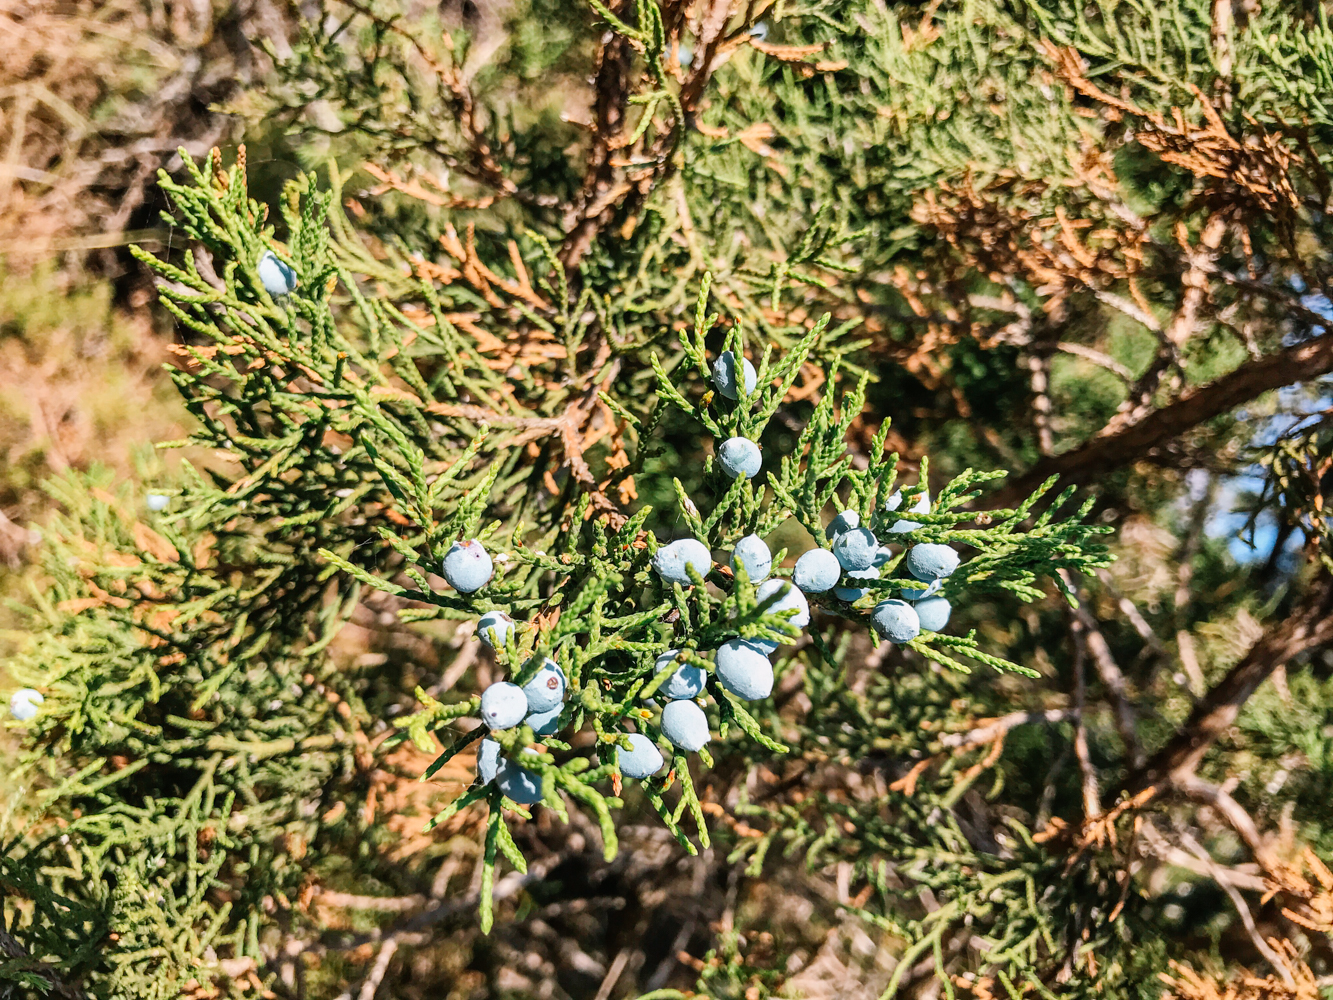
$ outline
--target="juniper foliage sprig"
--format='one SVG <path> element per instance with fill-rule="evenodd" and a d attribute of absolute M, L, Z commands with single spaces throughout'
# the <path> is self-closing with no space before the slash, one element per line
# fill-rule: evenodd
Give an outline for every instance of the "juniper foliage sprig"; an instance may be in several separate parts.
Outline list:
<path fill-rule="evenodd" d="M 743 566 L 689 572 L 693 586 L 668 583 L 649 563 L 661 543 L 641 528 L 651 511 L 644 507 L 614 532 L 593 512 L 586 496 L 560 526 L 562 552 L 533 549 L 516 531 L 494 556 L 500 570 L 477 596 L 404 587 L 366 575 L 361 578 L 399 597 L 455 612 L 503 610 L 520 622 L 517 634 L 496 651 L 497 661 L 515 683 L 527 683 L 549 656 L 563 669 L 570 691 L 556 731 L 538 756 L 520 752 L 539 739 L 528 724 L 491 734 L 507 758 L 539 776 L 542 802 L 563 815 L 562 792 L 595 815 L 608 857 L 617 849 L 611 812 L 621 801 L 603 790 L 615 769 L 613 746 L 628 746 L 624 733 L 634 730 L 662 742 L 654 709 L 644 706 L 679 662 L 712 669 L 708 654 L 733 638 L 789 642 L 801 634 L 787 622 L 794 612 L 773 610 L 778 594 L 759 601 Z M 830 393 L 818 404 L 794 454 L 783 457 L 781 478 L 728 477 L 711 459 L 704 463 L 702 485 L 709 498 L 692 499 L 678 478 L 674 482 L 681 522 L 689 534 L 711 552 L 724 552 L 749 533 L 768 533 L 794 515 L 822 538 L 822 518 L 835 495 L 863 510 L 865 522 L 885 531 L 894 520 L 883 511 L 898 456 L 878 455 L 863 472 L 852 469 L 843 441 L 851 418 L 862 410 L 866 382 L 863 377 L 834 420 Z M 995 526 L 963 528 L 978 515 L 956 510 L 978 496 L 973 486 L 994 478 L 968 471 L 945 486 L 921 526 L 899 540 L 962 543 L 977 551 L 948 592 L 989 585 L 1031 600 L 1037 573 L 1105 566 L 1109 557 L 1091 540 L 1105 529 L 1082 524 L 1087 506 L 1065 519 L 1056 513 L 1067 496 L 1024 528 L 1031 506 L 987 516 Z M 658 395 L 715 436 L 760 438 L 828 322 L 820 319 L 789 354 L 764 351 L 753 392 L 740 383 L 735 402 L 712 390 L 697 395 L 690 382 L 712 371 L 705 337 L 721 318 L 709 312 L 709 280 L 705 277 L 698 296 L 693 327 L 682 336 L 684 359 L 672 374 L 652 355 Z M 645 779 L 648 799 L 678 840 L 693 854 L 695 847 L 679 825 L 685 811 L 692 812 L 701 844 L 709 843 L 691 771 L 679 753 L 669 775 Z M 429 828 L 455 815 L 460 807 L 485 802 L 491 813 L 485 884 L 495 884 L 491 869 L 501 856 L 521 867 L 505 813 L 527 816 L 496 783 L 476 786 L 432 819 Z M 1031 671 L 982 650 L 973 636 L 928 633 L 909 643 L 924 658 L 966 671 L 957 654 L 1002 670 Z M 394 723 L 426 750 L 433 732 L 445 738 L 457 717 L 477 711 L 475 701 L 447 707 L 434 703 Z M 787 749 L 714 681 L 709 682 L 723 728 L 732 723 L 773 754 Z M 444 740 L 449 746 L 427 772 L 432 772 L 477 738 L 470 732 Z M 588 726 L 596 734 L 592 752 L 570 752 L 570 733 Z M 828 598 L 820 601 L 830 614 L 849 615 L 864 627 L 867 615 Z M 664 669 L 655 661 L 671 648 L 684 651 Z M 423 582 L 426 567 L 403 564 L 403 572 Z M 491 926 L 490 902 L 482 895 L 482 926 Z M 677 807 L 667 805 L 674 784 L 680 784 Z M 743 345 L 733 332 L 723 345 L 736 350 Z M 415 552 L 399 540 L 394 546 L 409 560 Z M 348 571 L 352 565 L 328 552 L 324 556 Z M 875 441 L 882 452 L 888 422 Z M 901 552 L 886 567 L 892 574 Z"/>
<path fill-rule="evenodd" d="M 640 793 L 686 851 L 719 842 L 759 875 L 782 858 L 846 862 L 872 892 L 844 905 L 903 940 L 952 989 L 950 943 L 983 937 L 995 995 L 1038 992 L 1057 975 L 1089 995 L 1150 947 L 1132 922 L 1147 909 L 1090 850 L 1070 868 L 1032 846 L 1056 828 L 1038 808 L 989 841 L 1004 789 L 1070 746 L 1071 715 L 1049 708 L 1011 734 L 1007 748 L 1038 747 L 1017 763 L 965 738 L 1038 687 L 1015 673 L 1064 670 L 1056 642 L 1028 649 L 1006 632 L 1019 603 L 1059 592 L 1058 569 L 1087 573 L 1106 564 L 1087 510 L 1041 488 L 1006 511 L 976 513 L 995 474 L 960 446 L 919 461 L 891 452 L 884 389 L 925 328 L 939 335 L 924 371 L 952 364 L 962 401 L 1027 383 L 994 357 L 1008 348 L 948 339 L 1001 293 L 1036 317 L 1081 310 L 1087 291 L 968 260 L 929 213 L 970 183 L 1032 220 L 1077 202 L 1093 233 L 1128 222 L 1085 190 L 1122 147 L 1054 73 L 1049 44 L 1078 47 L 1089 77 L 1148 112 L 1195 114 L 1220 82 L 1232 97 L 1230 127 L 1287 129 L 1279 145 L 1328 147 L 1319 78 L 1329 76 L 1323 12 L 1298 21 L 1274 3 L 1230 31 L 1214 30 L 1212 3 L 939 5 L 813 3 L 766 8 L 778 49 L 747 43 L 751 9 L 725 26 L 730 45 L 686 131 L 658 5 L 638 3 L 634 22 L 606 6 L 559 5 L 542 29 L 590 46 L 609 25 L 646 65 L 624 137 L 663 143 L 676 173 L 636 211 L 619 216 L 568 271 L 556 251 L 583 172 L 576 126 L 521 107 L 530 85 L 475 95 L 457 87 L 467 40 L 411 27 L 393 12 L 329 2 L 307 23 L 264 106 L 291 121 L 313 100 L 345 115 L 337 152 L 382 154 L 376 195 L 332 165 L 325 185 L 300 176 L 268 210 L 218 157 L 163 183 L 190 251 L 165 258 L 141 253 L 182 333 L 174 378 L 196 421 L 167 512 L 154 517 L 135 490 L 96 474 L 57 481 L 46 568 L 13 677 L 48 693 L 24 746 L 42 823 L 7 846 L 6 870 L 30 904 L 12 930 L 30 953 L 0 966 L 34 989 L 67 974 L 103 991 L 178 996 L 192 977 L 221 981 L 213 955 L 252 967 L 272 986 L 275 934 L 316 937 L 307 892 L 319 883 L 377 892 L 422 881 L 422 859 L 460 832 L 480 850 L 483 923 L 501 864 L 523 872 L 535 828 L 494 784 L 463 789 L 481 730 L 460 724 L 480 709 L 471 673 L 448 684 L 393 657 L 347 663 L 337 641 L 347 620 L 456 656 L 476 615 L 501 608 L 523 624 L 487 665 L 522 683 L 551 655 L 572 686 L 555 737 L 520 726 L 492 737 L 540 778 L 543 808 L 586 811 L 611 851 Z M 752 532 L 775 540 L 778 574 L 846 508 L 899 550 L 923 542 L 958 546 L 966 560 L 939 591 L 960 606 L 981 595 L 997 615 L 889 648 L 866 644 L 868 610 L 907 580 L 898 550 L 854 603 L 823 596 L 804 635 L 724 562 L 734 543 Z M 713 648 L 734 636 L 778 642 L 779 697 L 742 703 L 711 679 L 712 760 L 669 752 L 671 775 L 617 789 L 615 759 L 630 730 L 657 738 L 660 690 L 676 663 L 711 669 Z M 733 802 L 721 777 L 753 764 L 814 791 L 736 807 L 755 827 L 734 838 L 715 821 Z M 458 538 L 479 538 L 496 557 L 496 580 L 470 597 L 440 583 L 440 558 Z M 660 544 L 688 533 L 717 559 L 691 586 L 664 586 L 649 564 Z M 1148 228 L 1172 233 L 1202 210 L 1183 168 L 1135 193 L 1174 210 Z M 738 933 L 726 934 L 703 974 L 719 995 L 749 993 Z M 726 349 L 757 364 L 758 386 L 733 404 L 713 391 L 710 364 Z M 714 461 L 720 440 L 734 435 L 763 445 L 765 473 L 731 481 Z M 1306 440 L 1274 470 L 1285 497 L 1322 461 L 1323 441 Z M 269 251 L 294 266 L 296 289 L 274 298 L 257 270 Z M 1259 253 L 1227 269 L 1286 258 L 1266 221 L 1245 220 Z M 414 842 L 383 818 L 390 788 L 404 826 L 432 829 Z M 1022 452 L 1026 410 L 991 439 Z M 1175 308 L 1170 280 L 1143 284 L 1155 307 Z M 922 885 L 945 901 L 927 918 L 913 908 Z M 997 668 L 994 689 L 961 672 L 973 662 Z M 426 842 L 403 861 L 383 844 Z M 457 187 L 429 187 L 450 167 Z M 1234 80 L 1217 80 L 1224 48 Z"/>

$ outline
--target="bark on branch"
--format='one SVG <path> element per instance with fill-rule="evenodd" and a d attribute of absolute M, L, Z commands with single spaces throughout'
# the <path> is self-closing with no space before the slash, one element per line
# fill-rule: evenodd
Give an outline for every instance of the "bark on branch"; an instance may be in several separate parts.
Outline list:
<path fill-rule="evenodd" d="M 1101 432 L 1071 451 L 1046 459 L 987 498 L 986 505 L 996 507 L 1016 506 L 1052 474 L 1060 477 L 1062 485 L 1081 484 L 1146 457 L 1181 434 L 1254 399 L 1268 391 L 1321 376 L 1333 370 L 1333 335 L 1325 334 L 1247 364 L 1211 383 L 1190 389 L 1173 402 L 1150 413 L 1132 425 Z"/>
<path fill-rule="evenodd" d="M 1311 649 L 1333 641 L 1333 576 L 1321 572 L 1308 591 L 1286 619 L 1266 631 L 1238 664 L 1200 700 L 1186 722 L 1169 742 L 1153 755 L 1126 789 L 1132 795 L 1151 787 L 1187 787 L 1204 755 L 1235 721 L 1246 702 L 1275 669 Z"/>

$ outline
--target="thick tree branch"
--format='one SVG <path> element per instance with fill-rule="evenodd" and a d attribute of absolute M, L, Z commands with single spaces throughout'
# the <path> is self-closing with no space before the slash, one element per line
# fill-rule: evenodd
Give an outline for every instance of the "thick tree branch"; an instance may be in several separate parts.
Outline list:
<path fill-rule="evenodd" d="M 663 26 L 669 39 L 677 39 L 688 13 L 693 13 L 696 51 L 691 71 L 681 85 L 676 109 L 650 142 L 627 135 L 626 118 L 631 96 L 642 84 L 644 75 L 634 76 L 635 45 L 629 38 L 610 30 L 603 36 L 595 79 L 595 145 L 588 162 L 583 188 L 563 223 L 566 231 L 558 256 L 566 271 L 573 274 L 602 231 L 616 219 L 633 218 L 657 186 L 674 175 L 676 149 L 703 96 L 725 43 L 722 31 L 735 11 L 731 0 L 709 0 L 695 8 L 674 0 L 662 9 Z M 609 8 L 618 15 L 627 15 L 630 5 L 622 0 Z"/>
<path fill-rule="evenodd" d="M 1072 450 L 1040 462 L 987 499 L 988 506 L 1013 506 L 1025 498 L 1050 476 L 1059 476 L 1064 484 L 1083 483 L 1144 458 L 1183 433 L 1275 389 L 1333 372 L 1333 335 L 1326 334 L 1281 350 L 1260 360 L 1247 363 L 1214 382 L 1188 390 L 1174 402 L 1150 413 L 1134 424 L 1102 432 Z"/>
<path fill-rule="evenodd" d="M 574 270 L 618 202 L 630 189 L 613 164 L 613 152 L 623 132 L 628 101 L 634 84 L 631 73 L 634 52 L 628 37 L 607 28 L 598 52 L 594 82 L 595 141 L 586 166 L 584 184 L 577 201 L 566 220 L 567 235 L 560 252 L 562 262 L 568 270 Z M 630 5 L 622 1 L 610 7 L 618 15 L 623 15 Z"/>
<path fill-rule="evenodd" d="M 1186 722 L 1172 739 L 1156 753 L 1129 783 L 1127 790 L 1131 795 L 1152 787 L 1187 786 L 1203 756 L 1235 721 L 1243 705 L 1276 668 L 1287 663 L 1304 652 L 1333 640 L 1333 576 L 1322 572 L 1288 617 L 1265 632 L 1238 664 L 1200 700 Z"/>

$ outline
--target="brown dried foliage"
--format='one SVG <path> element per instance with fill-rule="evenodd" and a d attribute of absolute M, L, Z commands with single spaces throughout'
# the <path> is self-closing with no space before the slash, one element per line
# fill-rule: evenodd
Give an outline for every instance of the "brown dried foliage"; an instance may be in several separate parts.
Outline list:
<path fill-rule="evenodd" d="M 1319 1000 L 1321 995 L 1318 978 L 1301 958 L 1296 947 L 1291 941 L 1273 938 L 1268 941 L 1278 959 L 1280 974 L 1261 977 L 1244 969 L 1223 980 L 1223 974 L 1199 973 L 1189 966 L 1175 961 L 1170 962 L 1171 972 L 1161 974 L 1161 979 L 1168 988 L 1162 1000 Z"/>
<path fill-rule="evenodd" d="M 427 822 L 449 801 L 461 794 L 472 781 L 475 773 L 475 763 L 472 756 L 456 756 L 427 783 L 419 778 L 444 748 L 432 753 L 424 753 L 409 742 L 400 745 L 391 752 L 377 757 L 363 811 L 363 820 L 368 827 L 379 818 L 396 837 L 383 846 L 390 860 L 401 862 L 427 852 L 449 838 L 461 834 L 477 840 L 482 826 L 481 814 L 475 810 L 464 810 L 430 833 L 424 832 Z"/>
<path fill-rule="evenodd" d="M 1293 861 L 1271 857 L 1262 859 L 1269 888 L 1266 898 L 1281 894 L 1288 903 L 1281 911 L 1285 917 L 1309 931 L 1326 936 L 1333 935 L 1333 873 L 1311 848 L 1305 847 Z"/>
<path fill-rule="evenodd" d="M 1046 186 L 1036 182 L 1003 182 L 980 192 L 969 177 L 953 185 L 942 183 L 937 191 L 928 189 L 913 210 L 913 219 L 936 230 L 966 262 L 1000 285 L 1016 274 L 1030 282 L 1044 299 L 1047 314 L 1058 314 L 1070 293 L 1080 290 L 1101 290 L 1126 281 L 1140 308 L 1150 312 L 1134 280 L 1144 264 L 1146 232 L 1090 218 L 1073 218 L 1064 207 L 1057 207 L 1053 215 L 1041 215 L 1018 206 L 1025 201 L 1036 202 Z M 912 304 L 915 311 L 923 315 L 924 304 Z"/>
<path fill-rule="evenodd" d="M 1242 141 L 1229 132 L 1215 104 L 1197 88 L 1193 88 L 1204 119 L 1200 125 L 1186 121 L 1183 109 L 1173 108 L 1169 117 L 1161 113 L 1142 109 L 1130 101 L 1107 93 L 1084 76 L 1084 63 L 1077 51 L 1044 40 L 1043 45 L 1060 78 L 1075 91 L 1096 102 L 1109 118 L 1132 117 L 1135 121 L 1134 140 L 1167 162 L 1185 169 L 1208 183 L 1207 194 L 1221 204 L 1247 203 L 1283 222 L 1299 209 L 1299 200 L 1289 176 L 1294 157 L 1280 133 L 1269 132 L 1252 119 L 1248 121 L 1255 131 Z"/>
<path fill-rule="evenodd" d="M 0 163 L 0 252 L 16 260 L 39 260 L 55 251 L 109 249 L 153 234 L 124 232 L 150 192 L 156 170 L 168 163 L 182 144 L 198 157 L 227 133 L 227 119 L 203 110 L 211 102 L 226 99 L 251 77 L 256 58 L 238 20 L 227 20 L 201 0 L 175 0 L 159 4 L 127 0 L 84 0 L 58 5 L 50 0 L 0 0 Z M 264 0 L 246 4 L 252 29 L 275 37 L 285 33 L 282 16 Z"/>

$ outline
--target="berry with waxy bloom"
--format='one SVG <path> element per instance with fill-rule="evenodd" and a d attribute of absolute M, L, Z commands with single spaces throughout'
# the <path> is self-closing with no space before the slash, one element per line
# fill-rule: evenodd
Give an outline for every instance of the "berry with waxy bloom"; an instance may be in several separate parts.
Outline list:
<path fill-rule="evenodd" d="M 548 711 L 540 712 L 530 712 L 523 721 L 532 728 L 535 735 L 540 736 L 546 736 L 553 735 L 559 729 L 559 720 L 564 706 L 562 702 Z"/>
<path fill-rule="evenodd" d="M 476 753 L 476 764 L 477 774 L 482 784 L 487 784 L 495 778 L 501 759 L 501 748 L 498 742 L 485 737 L 481 742 Z"/>
<path fill-rule="evenodd" d="M 510 682 L 501 682 L 490 685 L 481 695 L 481 718 L 491 730 L 503 730 L 518 725 L 528 713 L 529 708 L 527 698 L 522 688 Z"/>
<path fill-rule="evenodd" d="M 668 700 L 689 699 L 697 697 L 704 689 L 706 682 L 706 672 L 703 668 L 684 663 L 679 664 L 677 668 L 659 688 L 659 693 Z M 677 660 L 680 651 L 675 648 L 666 651 L 657 658 L 654 665 L 655 672 L 659 672 Z"/>
<path fill-rule="evenodd" d="M 724 351 L 714 363 L 712 369 L 712 379 L 715 387 L 720 394 L 729 399 L 735 400 L 739 398 L 739 386 L 736 370 L 736 355 L 731 351 Z M 741 363 L 746 396 L 753 392 L 757 382 L 757 373 L 753 365 L 749 360 L 742 357 Z"/>
<path fill-rule="evenodd" d="M 929 583 L 949 576 L 958 568 L 960 561 L 958 554 L 948 545 L 936 543 L 923 543 L 912 547 L 907 553 L 906 562 L 908 571 L 919 580 Z"/>
<path fill-rule="evenodd" d="M 833 553 L 844 569 L 851 571 L 865 570 L 872 567 L 879 553 L 879 542 L 869 529 L 857 527 L 841 533 L 833 543 L 832 548 Z"/>
<path fill-rule="evenodd" d="M 739 565 L 744 565 L 749 580 L 754 586 L 766 579 L 772 568 L 772 553 L 759 535 L 751 534 L 741 539 L 734 548 L 730 563 L 734 573 Z"/>
<path fill-rule="evenodd" d="M 782 595 L 767 609 L 767 613 L 774 614 L 788 610 L 794 610 L 798 612 L 787 621 L 791 624 L 801 629 L 810 623 L 809 606 L 802 591 L 787 580 L 771 579 L 761 584 L 756 593 L 757 600 L 762 603 L 776 594 Z"/>
<path fill-rule="evenodd" d="M 257 265 L 258 274 L 265 290 L 272 296 L 276 298 L 290 294 L 295 289 L 297 282 L 296 274 L 292 266 L 278 257 L 272 250 L 268 250 L 261 257 Z"/>
<path fill-rule="evenodd" d="M 563 703 L 566 686 L 566 678 L 562 670 L 554 660 L 547 658 L 535 676 L 524 685 L 522 689 L 527 701 L 527 711 L 532 712 L 547 712 Z"/>
<path fill-rule="evenodd" d="M 837 599 L 850 603 L 854 603 L 872 592 L 870 588 L 849 586 L 845 585 L 834 588 L 834 595 Z M 879 568 L 872 567 L 865 570 L 849 571 L 844 575 L 849 579 L 875 580 L 879 578 Z"/>
<path fill-rule="evenodd" d="M 842 567 L 836 556 L 828 550 L 816 548 L 803 553 L 797 561 L 793 571 L 792 580 L 805 593 L 823 593 L 834 587 L 842 574 Z"/>
<path fill-rule="evenodd" d="M 512 618 L 502 611 L 494 610 L 484 614 L 479 618 L 476 629 L 476 634 L 481 641 L 492 648 L 503 648 L 514 630 L 514 622 Z"/>
<path fill-rule="evenodd" d="M 742 477 L 749 479 L 758 474 L 762 465 L 762 458 L 759 446 L 754 441 L 741 437 L 732 437 L 723 442 L 718 451 L 719 464 L 728 477 L 734 479 Z"/>
<path fill-rule="evenodd" d="M 859 512 L 849 509 L 841 512 L 832 519 L 825 530 L 825 534 L 831 544 L 841 534 L 859 527 L 861 522 Z"/>
<path fill-rule="evenodd" d="M 640 780 L 648 778 L 660 770 L 664 763 L 663 755 L 657 747 L 647 736 L 637 733 L 627 734 L 632 747 L 629 751 L 622 746 L 617 746 L 617 763 L 622 775 Z"/>
<path fill-rule="evenodd" d="M 911 604 L 897 599 L 888 599 L 877 604 L 872 614 L 872 624 L 880 635 L 892 642 L 901 644 L 908 642 L 920 633 L 920 623 L 916 612 Z"/>
<path fill-rule="evenodd" d="M 148 509 L 153 512 L 160 512 L 168 506 L 170 498 L 167 495 L 159 493 L 149 493 L 146 497 L 146 505 Z"/>
<path fill-rule="evenodd" d="M 20 721 L 27 722 L 34 718 L 38 713 L 38 706 L 44 702 L 44 696 L 36 690 L 31 688 L 22 688 L 11 694 L 10 705 L 11 714 Z"/>
<path fill-rule="evenodd" d="M 941 596 L 934 596 L 918 601 L 914 606 L 922 630 L 937 632 L 942 630 L 948 623 L 951 613 L 951 606 L 949 601 Z"/>
<path fill-rule="evenodd" d="M 682 750 L 693 752 L 703 747 L 709 740 L 710 736 L 708 728 L 707 718 L 702 709 L 693 700 L 676 700 L 668 703 L 662 711 L 661 722 L 662 732 L 673 745 Z"/>
<path fill-rule="evenodd" d="M 892 533 L 906 533 L 921 527 L 921 523 L 908 520 L 899 520 L 888 529 Z M 915 504 L 910 509 L 911 513 L 929 513 L 931 504 L 928 491 L 922 493 Z M 891 511 L 897 511 L 903 502 L 902 490 L 897 490 L 885 501 L 885 509 Z"/>
<path fill-rule="evenodd" d="M 542 800 L 542 784 L 540 775 L 505 758 L 500 764 L 497 771 L 496 782 L 501 791 L 510 799 L 519 805 L 532 805 Z M 525 749 L 524 753 L 536 753 Z"/>
<path fill-rule="evenodd" d="M 707 575 L 712 565 L 711 553 L 703 544 L 691 537 L 674 541 L 658 549 L 652 559 L 652 566 L 662 579 L 669 584 L 679 583 L 683 586 L 690 586 L 692 582 L 685 567 L 693 566 L 701 577 Z"/>
<path fill-rule="evenodd" d="M 942 581 L 938 580 L 927 583 L 915 580 L 904 580 L 899 582 L 899 588 L 903 600 L 916 601 L 923 600 L 932 596 L 938 592 L 942 585 Z"/>
<path fill-rule="evenodd" d="M 766 653 L 754 643 L 743 639 L 734 639 L 720 646 L 715 656 L 716 671 L 719 680 L 726 689 L 744 700 L 756 700 L 767 698 L 772 690 L 774 678 L 772 666 Z"/>
<path fill-rule="evenodd" d="M 473 539 L 455 542 L 445 555 L 442 565 L 442 575 L 448 584 L 461 593 L 471 593 L 483 588 L 493 575 L 493 564 L 491 558 L 479 541 Z"/>

